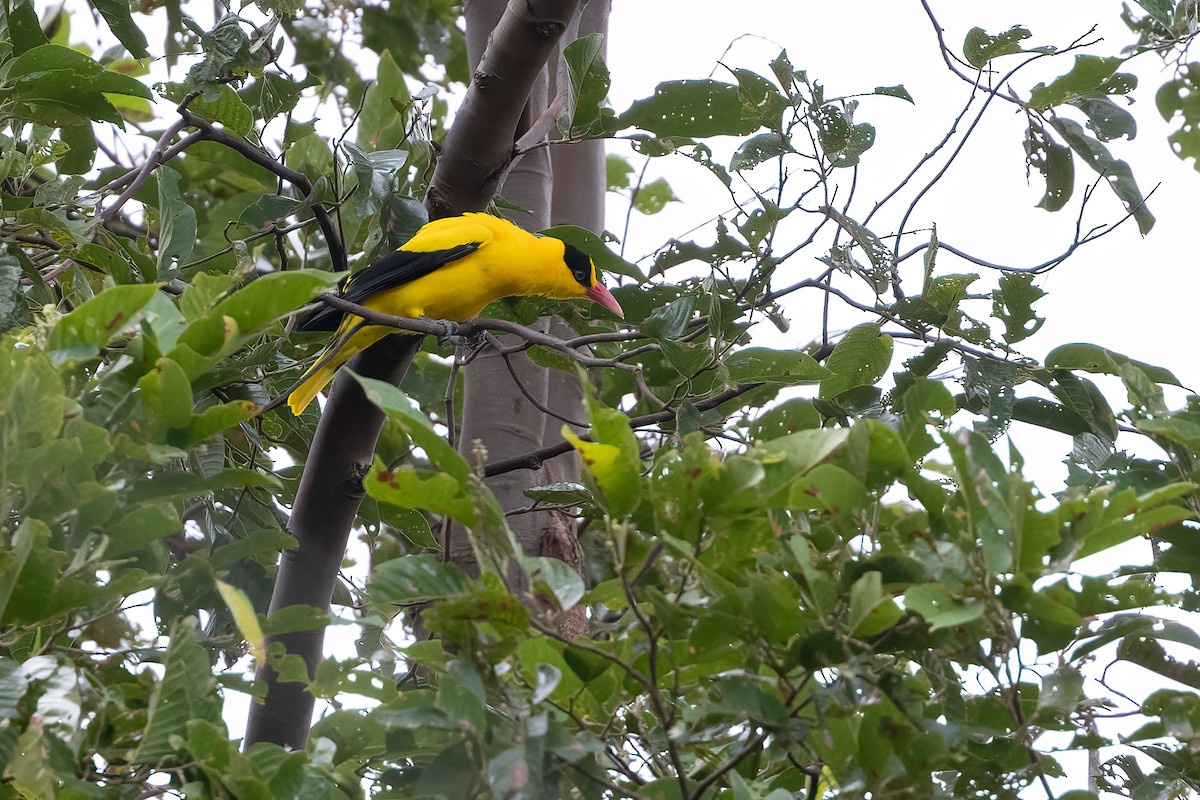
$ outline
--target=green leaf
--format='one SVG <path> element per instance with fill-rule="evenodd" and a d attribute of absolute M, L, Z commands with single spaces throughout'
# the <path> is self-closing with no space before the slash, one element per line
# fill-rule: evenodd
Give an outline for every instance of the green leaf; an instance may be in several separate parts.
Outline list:
<path fill-rule="evenodd" d="M 555 558 L 542 557 L 535 560 L 537 571 L 535 577 L 535 588 L 542 588 L 543 593 L 548 590 L 560 609 L 565 610 L 574 607 L 584 595 L 586 588 L 580 575 L 563 561 Z"/>
<path fill-rule="evenodd" d="M 846 428 L 805 430 L 764 442 L 752 449 L 749 455 L 764 464 L 784 464 L 793 477 L 807 472 L 814 467 L 830 458 L 843 447 L 850 432 Z M 726 461 L 727 465 L 735 462 Z"/>
<path fill-rule="evenodd" d="M 244 210 L 237 220 L 239 224 L 254 230 L 259 230 L 264 228 L 295 213 L 303 202 L 298 199 L 275 194 L 267 194 L 259 197 Z"/>
<path fill-rule="evenodd" d="M 790 386 L 808 383 L 816 383 L 832 378 L 834 373 L 822 366 L 810 356 L 800 351 L 783 351 L 757 347 L 748 347 L 736 351 L 724 360 L 731 383 L 744 383 L 763 382 Z"/>
<path fill-rule="evenodd" d="M 1004 338 L 1007 343 L 1014 344 L 1031 336 L 1041 328 L 1045 320 L 1034 313 L 1032 307 L 1033 303 L 1045 296 L 1045 292 L 1033 284 L 1033 274 L 1006 274 L 1000 278 L 998 289 L 993 294 L 993 315 L 1005 324 Z"/>
<path fill-rule="evenodd" d="M 1173 21 L 1174 2 L 1171 0 L 1136 0 L 1137 4 L 1147 11 L 1153 18 L 1158 23 L 1165 27 L 1170 28 Z"/>
<path fill-rule="evenodd" d="M 407 465 L 388 470 L 377 458 L 371 472 L 363 481 L 368 495 L 382 502 L 410 509 L 424 509 L 436 514 L 447 515 L 467 526 L 476 526 L 479 522 L 479 511 L 475 499 L 465 491 L 463 485 L 451 475 L 444 472 L 422 473 Z"/>
<path fill-rule="evenodd" d="M 255 418 L 259 407 L 251 400 L 235 400 L 210 407 L 192 417 L 188 425 L 187 446 L 193 446 L 208 441 L 216 434 Z"/>
<path fill-rule="evenodd" d="M 234 570 L 246 559 L 265 557 L 273 564 L 281 550 L 297 547 L 297 540 L 293 536 L 281 530 L 266 529 L 257 531 L 213 550 L 209 559 L 213 569 L 218 575 L 223 570 Z"/>
<path fill-rule="evenodd" d="M 1167 678 L 1183 684 L 1193 689 L 1200 690 L 1200 667 L 1194 661 L 1182 662 L 1168 654 L 1161 644 L 1156 639 L 1130 636 L 1122 640 L 1117 649 L 1116 658 L 1128 661 Z"/>
<path fill-rule="evenodd" d="M 224 349 L 230 349 L 238 342 L 266 327 L 280 317 L 300 307 L 322 292 L 330 290 L 336 285 L 338 275 L 319 270 L 305 269 L 271 273 L 260 277 L 216 303 L 206 316 L 192 323 L 180 334 L 179 343 L 201 354 L 212 354 Z M 233 328 L 229 329 L 227 321 L 233 321 Z"/>
<path fill-rule="evenodd" d="M 414 509 L 391 508 L 387 510 L 381 510 L 381 519 L 398 535 L 404 538 L 416 549 L 422 549 L 439 550 L 441 546 L 431 530 L 428 518 L 418 510 Z"/>
<path fill-rule="evenodd" d="M 158 286 L 153 284 L 111 286 L 60 319 L 51 333 L 49 345 L 59 359 L 84 358 L 93 356 L 123 330 L 132 324 L 136 315 L 147 305 L 158 290 Z"/>
<path fill-rule="evenodd" d="M 540 504 L 568 506 L 589 507 L 595 506 L 595 498 L 583 484 L 572 482 L 557 482 L 549 484 L 535 486 L 525 490 L 522 494 Z"/>
<path fill-rule="evenodd" d="M 149 100 L 153 98 L 150 89 L 138 80 L 123 74 L 106 70 L 102 65 L 86 55 L 73 49 L 53 44 L 47 44 L 32 48 L 9 63 L 7 70 L 7 79 L 16 84 L 18 93 L 26 95 L 42 90 L 107 93 L 134 96 Z"/>
<path fill-rule="evenodd" d="M 171 275 L 175 268 L 187 261 L 195 246 L 197 231 L 196 213 L 182 198 L 180 188 L 180 174 L 170 167 L 163 165 L 157 171 L 159 194 L 159 214 L 160 224 L 157 269 L 160 276 Z"/>
<path fill-rule="evenodd" d="M 1136 121 L 1131 113 L 1118 106 L 1106 97 L 1093 94 L 1085 97 L 1073 98 L 1067 102 L 1085 112 L 1088 118 L 1087 127 L 1095 133 L 1100 142 L 1104 142 L 1123 137 L 1135 139 L 1137 131 Z"/>
<path fill-rule="evenodd" d="M 558 121 L 559 130 L 569 136 L 575 136 L 596 126 L 601 120 L 602 106 L 611 82 L 608 70 L 601 53 L 604 38 L 598 33 L 591 33 L 569 43 L 563 50 L 562 56 L 567 68 L 568 83 L 566 109 Z"/>
<path fill-rule="evenodd" d="M 894 342 L 890 336 L 881 334 L 879 326 L 874 324 L 864 324 L 851 329 L 836 346 L 826 362 L 826 367 L 834 375 L 821 381 L 819 395 L 820 399 L 832 399 L 849 390 L 865 386 L 873 386 L 886 372 L 891 362 Z"/>
<path fill-rule="evenodd" d="M 730 162 L 730 171 L 750 170 L 762 163 L 767 161 L 795 151 L 788 139 L 778 132 L 759 133 L 744 141 L 734 154 Z"/>
<path fill-rule="evenodd" d="M 698 298 L 693 293 L 688 293 L 671 302 L 654 309 L 639 326 L 641 333 L 649 337 L 660 340 L 677 340 L 685 334 L 697 306 Z"/>
<path fill-rule="evenodd" d="M 39 520 L 26 517 L 17 527 L 10 541 L 6 559 L 0 562 L 0 619 L 4 619 L 4 614 L 17 582 L 38 538 L 48 542 L 51 535 L 49 528 Z M 16 714 L 0 713 L 0 718 L 8 719 Z"/>
<path fill-rule="evenodd" d="M 981 28 L 974 27 L 967 33 L 963 47 L 964 56 L 968 62 L 977 69 L 983 69 L 993 58 L 1023 52 L 1019 42 L 1032 36 L 1031 32 L 1023 27 L 1016 26 L 1005 32 L 992 37 Z"/>
<path fill-rule="evenodd" d="M 317 75 L 310 73 L 302 80 L 292 80 L 282 75 L 271 72 L 267 72 L 255 83 L 240 93 L 243 100 L 249 105 L 257 109 L 257 116 L 261 119 L 268 120 L 279 115 L 288 113 L 294 110 L 304 89 L 321 85 L 321 80 Z M 309 130 L 304 127 L 297 126 L 289 129 L 285 134 L 285 146 L 292 145 L 308 137 L 295 134 L 298 129 Z"/>
<path fill-rule="evenodd" d="M 1015 387 L 1027 378 L 1021 365 L 1014 362 L 983 358 L 963 358 L 965 372 L 964 387 L 965 407 L 986 417 L 975 425 L 976 432 L 990 439 L 1006 430 L 1011 422 L 1016 396 Z"/>
<path fill-rule="evenodd" d="M 163 431 L 189 426 L 192 418 L 193 395 L 191 383 L 186 373 L 178 363 L 168 358 L 160 358 L 153 369 L 138 380 L 139 397 L 153 427 Z"/>
<path fill-rule="evenodd" d="M 774 130 L 782 130 L 782 115 L 785 110 L 790 108 L 792 104 L 770 80 L 750 70 L 742 68 L 734 68 L 733 73 L 738 82 L 739 96 L 742 102 L 744 115 L 758 120 L 762 126 Z"/>
<path fill-rule="evenodd" d="M 853 636 L 862 638 L 875 636 L 889 628 L 901 619 L 904 613 L 890 595 L 883 592 L 881 572 L 870 571 L 863 574 L 850 588 L 850 611 L 847 621 L 847 627 Z"/>
<path fill-rule="evenodd" d="M 466 592 L 470 585 L 466 576 L 452 564 L 442 562 L 438 557 L 428 554 L 419 554 L 392 559 L 378 566 L 374 571 L 367 585 L 367 594 L 373 605 L 391 614 L 396 606 L 425 602 Z"/>
<path fill-rule="evenodd" d="M 631 188 L 631 179 L 634 169 L 623 156 L 610 152 L 606 157 L 606 191 L 613 191 L 622 190 Z"/>
<path fill-rule="evenodd" d="M 663 82 L 657 85 L 653 96 L 636 101 L 619 118 L 620 125 L 637 127 L 662 137 L 682 136 L 699 138 L 724 135 L 747 135 L 761 127 L 760 120 L 744 107 L 739 87 L 711 79 Z"/>
<path fill-rule="evenodd" d="M 892 253 L 875 234 L 860 223 L 831 208 L 825 208 L 824 212 L 834 218 L 841 227 L 851 236 L 855 243 L 869 259 L 872 269 L 870 275 L 864 275 L 872 284 L 876 292 L 882 292 L 887 285 L 890 274 L 894 266 Z"/>
<path fill-rule="evenodd" d="M 60 129 L 61 143 L 70 149 L 56 161 L 56 169 L 62 174 L 72 174 L 79 175 L 89 172 L 95 165 L 95 155 L 98 147 L 91 123 L 83 123 L 76 125 L 66 125 Z"/>
<path fill-rule="evenodd" d="M 1094 630 L 1086 633 L 1081 632 L 1080 638 L 1087 640 L 1072 652 L 1070 657 L 1072 661 L 1079 661 L 1107 644 L 1130 635 L 1150 636 L 1159 640 L 1177 642 L 1200 650 L 1200 636 L 1194 628 L 1186 624 L 1145 614 L 1120 614 L 1108 618 Z"/>
<path fill-rule="evenodd" d="M 633 198 L 633 205 L 640 212 L 647 215 L 654 215 L 663 210 L 668 202 L 678 201 L 666 180 L 661 177 L 637 188 Z"/>
<path fill-rule="evenodd" d="M 873 93 L 877 95 L 896 97 L 907 101 L 915 105 L 915 101 L 907 90 L 903 85 L 897 85 L 895 86 L 886 86 L 876 87 Z"/>
<path fill-rule="evenodd" d="M 860 156 L 874 144 L 875 130 L 873 126 L 865 123 L 855 124 L 849 111 L 836 104 L 831 103 L 812 108 L 810 115 L 817 130 L 821 148 L 835 167 L 855 166 L 859 161 Z M 849 104 L 852 110 L 854 104 Z"/>
<path fill-rule="evenodd" d="M 175 754 L 183 742 L 189 722 L 205 721 L 223 729 L 219 700 L 206 652 L 196 640 L 196 624 L 193 618 L 185 617 L 171 628 L 162 679 L 154 683 L 146 716 L 146 727 L 134 759 L 141 763 L 154 763 Z"/>
<path fill-rule="evenodd" d="M 1143 236 L 1153 227 L 1155 219 L 1145 205 L 1145 200 L 1127 163 L 1113 158 L 1105 146 L 1085 133 L 1083 127 L 1074 121 L 1055 116 L 1050 122 L 1068 144 L 1092 169 L 1105 178 L 1107 183 L 1136 221 Z"/>
<path fill-rule="evenodd" d="M 1191 63 L 1179 72 L 1177 79 L 1163 84 L 1156 93 L 1155 103 L 1164 120 L 1172 122 L 1179 118 L 1179 129 L 1168 136 L 1168 140 L 1175 154 L 1182 160 L 1193 159 L 1193 166 L 1200 171 L 1200 63 Z"/>
<path fill-rule="evenodd" d="M 116 282 L 121 284 L 142 283 L 141 276 L 136 272 L 136 267 L 125 253 L 116 251 L 92 242 L 87 242 L 65 250 L 64 254 L 68 254 L 73 260 L 90 265 L 112 276 Z"/>
<path fill-rule="evenodd" d="M 213 91 L 211 97 L 206 95 L 193 99 L 188 106 L 188 111 L 209 121 L 218 123 L 225 128 L 243 137 L 249 136 L 254 128 L 254 113 L 230 86 L 224 85 Z M 189 93 L 188 86 L 178 83 L 167 84 L 166 96 L 176 102 L 181 102 Z"/>
<path fill-rule="evenodd" d="M 1107 516 L 1098 523 L 1091 526 L 1082 533 L 1083 544 L 1077 554 L 1077 558 L 1082 558 L 1117 546 L 1138 536 L 1151 534 L 1193 517 L 1192 512 L 1179 506 L 1167 505 L 1134 513 L 1133 509 L 1129 509 L 1130 515 L 1128 519 L 1113 519 Z"/>
<path fill-rule="evenodd" d="M 963 603 L 952 595 L 948 589 L 939 584 L 918 584 L 908 588 L 904 594 L 905 607 L 920 614 L 929 625 L 932 631 L 964 625 L 981 618 L 986 610 L 986 605 L 981 602 Z"/>
<path fill-rule="evenodd" d="M 368 217 L 376 215 L 392 195 L 397 173 L 408 163 L 408 153 L 404 150 L 379 150 L 372 152 L 367 152 L 350 142 L 343 142 L 342 147 L 349 157 L 351 165 L 358 182 L 358 186 L 354 198 L 354 210 L 361 217 Z"/>
<path fill-rule="evenodd" d="M 14 3 L 3 6 L 4 14 L 3 22 L 7 28 L 7 41 L 12 46 L 12 56 L 18 56 L 49 41 L 43 29 L 34 3 Z"/>
<path fill-rule="evenodd" d="M 146 99 L 150 97 L 149 89 L 134 78 L 108 70 L 87 56 L 70 48 L 54 44 L 47 44 L 31 48 L 8 64 L 7 79 L 13 99 L 23 104 L 27 119 L 56 127 L 85 125 L 90 120 L 103 121 L 122 126 L 122 117 L 106 96 L 126 95 Z"/>
<path fill-rule="evenodd" d="M 111 542 L 107 554 L 114 557 L 135 553 L 159 541 L 169 535 L 183 531 L 183 524 L 177 511 L 168 504 L 139 506 L 130 511 L 113 525 L 111 531 Z"/>
<path fill-rule="evenodd" d="M 50 357 L 38 348 L 24 348 L 12 351 L 0 350 L 0 421 L 6 423 L 4 436 L 0 438 L 0 452 L 7 454 L 12 448 L 29 450 L 49 443 L 56 439 L 63 426 L 64 418 L 72 403 L 64 394 L 63 379 L 51 363 Z M 9 472 L 9 480 L 21 477 Z"/>
<path fill-rule="evenodd" d="M 1178 386 L 1182 386 L 1172 372 L 1166 369 L 1135 360 L 1114 351 L 1095 345 L 1083 343 L 1074 343 L 1058 346 L 1045 357 L 1045 367 L 1076 370 L 1120 376 L 1124 367 L 1129 366 L 1138 370 L 1154 383 Z"/>
<path fill-rule="evenodd" d="M 1040 125 L 1032 124 L 1026 134 L 1025 147 L 1029 165 L 1041 173 L 1046 182 L 1046 191 L 1037 206 L 1052 212 L 1062 209 L 1069 201 L 1073 194 L 1075 177 L 1073 156 L 1070 148 L 1060 144 L 1050 137 Z"/>
<path fill-rule="evenodd" d="M 1074 65 L 1068 73 L 1056 79 L 1049 84 L 1039 84 L 1031 90 L 1029 106 L 1039 109 L 1047 109 L 1084 96 L 1092 92 L 1113 76 L 1119 66 L 1123 63 L 1123 59 L 1114 57 L 1103 57 L 1086 55 L 1076 55 Z"/>
<path fill-rule="evenodd" d="M 1046 384 L 1056 398 L 1069 410 L 1085 421 L 1091 433 L 1110 444 L 1115 441 L 1118 430 L 1116 421 L 1112 410 L 1103 394 L 1092 381 L 1061 370 L 1056 370 L 1051 380 Z"/>
<path fill-rule="evenodd" d="M 144 34 L 133 18 L 127 0 L 89 0 L 89 4 L 101 15 L 114 35 L 133 57 L 139 59 L 148 58 L 150 54 L 147 49 L 148 43 Z"/>
<path fill-rule="evenodd" d="M 361 385 L 368 399 L 387 414 L 417 446 L 424 450 L 429 460 L 458 486 L 464 487 L 468 482 L 473 471 L 465 460 L 434 428 L 428 416 L 411 399 L 395 386 L 387 382 L 365 377 L 350 373 Z"/>

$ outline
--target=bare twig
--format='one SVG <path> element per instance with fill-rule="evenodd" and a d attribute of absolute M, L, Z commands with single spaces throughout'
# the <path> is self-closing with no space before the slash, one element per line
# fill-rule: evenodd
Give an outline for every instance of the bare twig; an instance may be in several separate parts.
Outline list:
<path fill-rule="evenodd" d="M 519 456 L 487 464 L 483 473 L 488 477 L 520 469 L 539 469 L 545 461 L 570 451 L 573 447 L 569 442 L 563 441 Z M 760 383 L 739 384 L 739 385 L 694 404 L 697 411 L 706 411 L 730 401 L 758 387 Z M 632 428 L 638 428 L 653 425 L 672 420 L 676 415 L 676 409 L 670 408 L 661 411 L 628 419 Z M 585 433 L 579 437 L 586 441 L 590 441 L 589 435 Z"/>
<path fill-rule="evenodd" d="M 567 345 L 562 339 L 520 324 L 504 320 L 484 318 L 477 318 L 461 322 L 456 322 L 424 318 L 416 319 L 385 314 L 345 300 L 332 293 L 327 293 L 319 298 L 332 307 L 359 316 L 368 323 L 426 335 L 469 338 L 484 331 L 500 331 L 513 334 L 533 344 L 544 346 L 562 353 L 585 367 L 613 367 L 631 372 L 638 368 L 613 359 L 598 358 Z"/>
<path fill-rule="evenodd" d="M 313 190 L 312 182 L 303 174 L 284 165 L 263 150 L 242 139 L 217 128 L 208 121 L 184 109 L 180 113 L 184 123 L 199 130 L 207 140 L 226 146 L 296 187 L 307 197 L 311 197 Z M 347 258 L 338 232 L 326 209 L 320 203 L 313 203 L 312 211 L 325 237 L 334 269 L 339 271 L 347 269 Z"/>

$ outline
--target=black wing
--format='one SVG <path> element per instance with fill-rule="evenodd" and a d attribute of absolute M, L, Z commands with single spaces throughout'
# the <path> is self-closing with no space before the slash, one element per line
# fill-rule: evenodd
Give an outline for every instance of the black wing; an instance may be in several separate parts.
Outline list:
<path fill-rule="evenodd" d="M 424 252 L 397 250 L 384 256 L 368 267 L 344 280 L 339 287 L 339 296 L 350 302 L 361 304 L 369 297 L 381 291 L 410 283 L 474 252 L 480 247 L 480 243 L 474 242 L 456 246 L 450 249 Z M 335 331 L 343 318 L 343 311 L 321 304 L 300 321 L 296 329 L 303 331 Z"/>

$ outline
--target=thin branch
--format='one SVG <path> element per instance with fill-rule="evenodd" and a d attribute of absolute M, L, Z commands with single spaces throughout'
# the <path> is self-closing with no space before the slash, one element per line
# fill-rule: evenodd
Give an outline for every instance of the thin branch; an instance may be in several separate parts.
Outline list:
<path fill-rule="evenodd" d="M 621 569 L 621 581 L 628 607 L 646 633 L 648 646 L 647 661 L 650 682 L 647 686 L 650 702 L 661 725 L 668 756 L 675 771 L 681 794 L 686 798 L 692 797 L 687 773 L 683 766 L 677 745 L 671 733 L 675 720 L 675 709 L 673 705 L 668 713 L 659 689 L 659 661 L 658 632 L 654 630 L 648 618 L 643 614 L 633 593 L 632 587 Z"/>
<path fill-rule="evenodd" d="M 645 800 L 646 796 L 642 794 L 600 777 L 585 770 L 576 763 L 564 759 L 563 764 L 579 773 L 579 774 L 614 793 L 633 800 Z"/>
<path fill-rule="evenodd" d="M 545 144 L 545 137 L 554 128 L 558 118 L 567 109 L 567 96 L 565 91 L 559 93 L 546 110 L 515 143 L 513 158 L 514 163 L 527 152 L 537 146 Z"/>
<path fill-rule="evenodd" d="M 519 456 L 490 463 L 485 466 L 484 475 L 488 477 L 520 469 L 539 469 L 545 461 L 571 451 L 572 445 L 568 442 L 562 441 Z M 697 411 L 706 411 L 738 397 L 762 385 L 761 383 L 738 384 L 739 385 L 694 404 Z M 628 419 L 632 428 L 638 428 L 669 421 L 675 418 L 676 410 L 672 408 L 657 412 Z M 582 433 L 580 439 L 590 441 L 588 433 Z"/>
<path fill-rule="evenodd" d="M 230 148 L 280 178 L 290 183 L 311 200 L 314 186 L 305 175 L 284 165 L 265 151 L 242 139 L 217 128 L 211 123 L 183 108 L 180 113 L 185 124 L 198 129 L 206 139 Z M 347 258 L 335 226 L 326 209 L 320 203 L 313 203 L 312 211 L 325 237 L 334 269 L 339 272 L 347 268 Z"/>
<path fill-rule="evenodd" d="M 124 174 L 102 189 L 101 193 L 114 192 L 124 185 L 126 189 L 117 200 L 100 214 L 101 222 L 111 222 L 128 200 L 140 191 L 152 172 L 156 169 L 174 158 L 204 138 L 202 133 L 193 133 L 168 148 L 164 145 L 184 128 L 184 121 L 176 120 L 174 125 L 166 129 L 143 165 Z"/>
<path fill-rule="evenodd" d="M 358 316 L 370 324 L 395 328 L 399 330 L 445 338 L 457 337 L 468 338 L 485 331 L 500 331 L 516 335 L 533 344 L 544 346 L 562 353 L 584 366 L 593 367 L 613 367 L 633 372 L 637 367 L 624 364 L 614 359 L 597 358 L 567 345 L 562 339 L 520 324 L 504 320 L 485 318 L 476 318 L 462 322 L 403 317 L 385 314 L 345 300 L 330 292 L 319 297 L 329 306 Z"/>
<path fill-rule="evenodd" d="M 496 348 L 505 365 L 510 376 L 520 392 L 533 406 L 543 413 L 569 425 L 582 428 L 587 427 L 586 423 L 563 416 L 548 407 L 532 395 L 524 384 L 511 361 L 511 355 L 504 352 L 501 343 L 491 334 L 485 334 L 485 339 L 492 346 Z"/>
<path fill-rule="evenodd" d="M 697 783 L 689 797 L 698 800 L 703 797 L 705 792 L 719 780 L 762 746 L 767 737 L 766 732 L 760 731 L 748 739 L 741 749 Z"/>
<path fill-rule="evenodd" d="M 984 260 L 943 241 L 938 241 L 938 250 L 943 249 L 968 261 L 982 267 L 1008 273 L 1022 273 L 1039 274 L 1049 271 L 1065 261 L 1081 247 L 1111 233 L 1134 216 L 1141 210 L 1149 199 L 1162 186 L 1158 183 L 1145 197 L 1142 203 L 1134 207 L 1114 223 L 1098 226 L 1082 235 L 1082 220 L 1084 209 L 1093 195 L 1096 188 L 1103 180 L 1102 175 L 1085 193 L 1076 222 L 1075 234 L 1070 245 L 1059 254 L 1036 265 L 1025 267 L 1010 266 Z M 929 242 L 923 242 L 897 258 L 898 264 L 928 248 Z"/>

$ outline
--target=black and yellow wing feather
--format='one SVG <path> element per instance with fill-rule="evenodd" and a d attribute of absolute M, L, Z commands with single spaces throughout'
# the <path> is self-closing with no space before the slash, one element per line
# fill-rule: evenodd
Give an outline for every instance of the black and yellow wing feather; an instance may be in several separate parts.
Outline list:
<path fill-rule="evenodd" d="M 397 250 L 382 257 L 366 268 L 347 278 L 339 288 L 339 296 L 346 301 L 361 305 L 369 298 L 384 290 L 391 289 L 418 280 L 442 267 L 464 258 L 479 249 L 481 243 L 473 242 L 448 249 L 424 252 Z M 343 320 L 344 312 L 323 304 L 317 307 L 299 322 L 297 328 L 302 331 L 336 331 Z"/>

